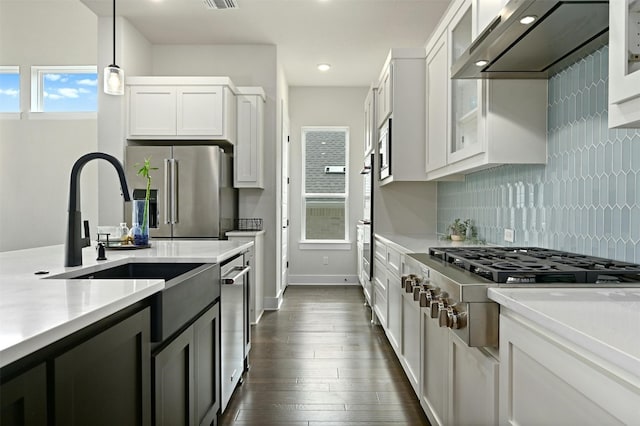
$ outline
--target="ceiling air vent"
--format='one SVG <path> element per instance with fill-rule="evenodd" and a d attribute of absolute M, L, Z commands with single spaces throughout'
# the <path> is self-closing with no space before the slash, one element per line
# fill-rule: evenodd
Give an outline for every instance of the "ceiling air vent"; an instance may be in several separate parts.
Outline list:
<path fill-rule="evenodd" d="M 236 0 L 203 0 L 205 5 L 209 9 L 233 9 L 238 8 L 238 4 L 237 4 Z"/>

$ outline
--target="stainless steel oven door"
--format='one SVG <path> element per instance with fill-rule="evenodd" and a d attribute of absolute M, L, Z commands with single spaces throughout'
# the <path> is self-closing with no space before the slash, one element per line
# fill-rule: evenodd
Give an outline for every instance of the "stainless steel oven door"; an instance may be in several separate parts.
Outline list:
<path fill-rule="evenodd" d="M 390 117 L 380 130 L 378 145 L 379 161 L 379 180 L 383 180 L 392 175 L 391 162 L 391 136 L 392 120 Z"/>

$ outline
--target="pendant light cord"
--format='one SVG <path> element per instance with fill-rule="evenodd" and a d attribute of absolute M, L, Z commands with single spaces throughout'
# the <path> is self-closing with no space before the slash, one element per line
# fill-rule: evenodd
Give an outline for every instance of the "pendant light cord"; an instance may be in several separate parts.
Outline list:
<path fill-rule="evenodd" d="M 113 0 L 113 64 L 115 67 L 116 63 L 116 0 Z"/>

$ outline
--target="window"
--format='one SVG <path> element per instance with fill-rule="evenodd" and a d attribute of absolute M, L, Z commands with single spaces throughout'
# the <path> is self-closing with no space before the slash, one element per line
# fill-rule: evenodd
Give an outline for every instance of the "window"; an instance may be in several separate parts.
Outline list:
<path fill-rule="evenodd" d="M 347 226 L 348 178 L 347 160 L 349 131 L 347 127 L 303 127 L 302 131 L 303 149 L 303 175 L 302 196 L 303 208 L 302 233 L 304 241 L 337 242 L 343 242 L 347 240 L 348 232 Z"/>
<path fill-rule="evenodd" d="M 19 66 L 0 66 L 0 113 L 20 113 L 20 83 Z"/>
<path fill-rule="evenodd" d="M 33 66 L 31 70 L 31 112 L 97 112 L 97 87 L 98 79 L 96 66 Z"/>

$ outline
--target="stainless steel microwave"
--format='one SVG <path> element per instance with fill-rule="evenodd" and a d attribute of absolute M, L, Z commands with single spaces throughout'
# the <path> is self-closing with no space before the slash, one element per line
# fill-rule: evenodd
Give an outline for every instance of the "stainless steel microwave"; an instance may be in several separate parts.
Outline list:
<path fill-rule="evenodd" d="M 392 175 L 391 164 L 392 124 L 392 120 L 390 117 L 380 129 L 379 135 L 378 146 L 379 159 L 378 163 L 379 175 L 379 180 L 383 180 Z"/>

